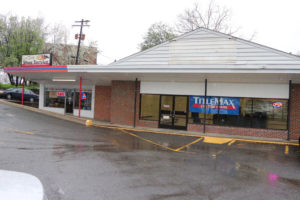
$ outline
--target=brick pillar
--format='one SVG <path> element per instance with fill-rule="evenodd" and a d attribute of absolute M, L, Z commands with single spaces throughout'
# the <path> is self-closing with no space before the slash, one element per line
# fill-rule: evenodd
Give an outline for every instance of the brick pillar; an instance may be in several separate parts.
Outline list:
<path fill-rule="evenodd" d="M 95 105 L 94 118 L 98 120 L 110 121 L 111 105 L 111 86 L 96 86 L 95 91 Z"/>
<path fill-rule="evenodd" d="M 111 100 L 111 123 L 126 125 L 133 125 L 134 119 L 134 114 L 133 116 L 134 110 L 134 99 L 135 81 L 112 81 Z"/>
<path fill-rule="evenodd" d="M 290 138 L 293 139 L 298 139 L 300 136 L 300 84 L 292 84 L 291 98 L 290 101 Z"/>

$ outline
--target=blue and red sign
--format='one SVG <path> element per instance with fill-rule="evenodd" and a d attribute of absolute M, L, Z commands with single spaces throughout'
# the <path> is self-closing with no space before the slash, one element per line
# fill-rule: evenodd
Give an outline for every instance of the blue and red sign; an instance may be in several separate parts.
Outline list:
<path fill-rule="evenodd" d="M 87 98 L 87 96 L 85 92 L 81 92 L 81 100 L 86 100 Z"/>
<path fill-rule="evenodd" d="M 211 114 L 215 114 L 234 115 L 239 115 L 240 98 L 232 97 L 207 97 L 206 100 L 206 113 Z M 202 96 L 191 96 L 190 99 L 190 112 L 200 113 L 204 113 L 205 111 L 205 98 Z"/>
<path fill-rule="evenodd" d="M 277 101 L 279 102 L 275 102 L 271 105 L 273 105 L 273 108 L 278 108 L 276 109 L 282 108 L 283 104 L 284 103 Z"/>

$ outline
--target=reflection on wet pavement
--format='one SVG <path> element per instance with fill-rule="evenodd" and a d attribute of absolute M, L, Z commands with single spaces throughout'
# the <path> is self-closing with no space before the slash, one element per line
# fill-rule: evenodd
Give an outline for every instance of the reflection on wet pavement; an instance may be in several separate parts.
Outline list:
<path fill-rule="evenodd" d="M 149 199 L 153 200 L 178 199 L 273 199 L 277 200 L 288 199 L 297 199 L 300 195 L 300 147 L 281 145 L 246 143 L 241 141 L 225 140 L 220 141 L 210 138 L 189 137 L 170 135 L 152 134 L 147 132 L 89 127 L 84 126 L 0 104 L 0 111 L 5 112 L 0 121 L 0 164 L 1 168 L 31 173 L 40 178 L 45 187 L 49 199 L 79 199 Z"/>

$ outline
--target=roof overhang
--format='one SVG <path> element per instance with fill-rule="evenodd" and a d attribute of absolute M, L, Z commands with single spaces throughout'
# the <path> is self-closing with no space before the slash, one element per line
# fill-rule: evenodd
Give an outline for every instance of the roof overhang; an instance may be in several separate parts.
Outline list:
<path fill-rule="evenodd" d="M 84 80 L 86 84 L 92 84 L 107 85 L 113 80 L 134 80 L 137 78 L 143 81 L 185 81 L 190 82 L 201 81 L 207 78 L 208 80 L 226 82 L 253 82 L 286 83 L 290 80 L 297 83 L 300 83 L 300 67 L 292 66 L 288 67 L 280 66 L 260 66 L 262 67 L 252 66 L 242 67 L 235 65 L 199 66 L 191 65 L 171 65 L 167 67 L 163 67 L 155 65 L 151 66 L 135 68 L 130 66 L 126 67 L 115 66 L 83 65 L 66 65 L 62 66 L 50 66 L 46 67 L 42 66 L 28 67 L 5 67 L 4 72 L 19 76 L 35 82 L 44 83 L 54 82 L 54 80 L 60 80 L 60 82 L 70 82 L 70 80 L 79 81 L 80 77 Z"/>

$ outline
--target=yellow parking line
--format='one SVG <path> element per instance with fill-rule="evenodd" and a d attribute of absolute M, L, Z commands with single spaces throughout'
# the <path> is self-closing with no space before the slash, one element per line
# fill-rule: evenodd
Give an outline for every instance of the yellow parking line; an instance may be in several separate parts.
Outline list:
<path fill-rule="evenodd" d="M 228 143 L 228 146 L 231 146 L 235 141 L 236 140 L 232 140 L 232 141 Z"/>
<path fill-rule="evenodd" d="M 196 140 L 181 147 L 177 149 L 174 150 L 177 151 L 178 151 L 189 146 L 198 142 L 202 140 L 204 138 L 200 138 L 196 139 Z"/>
<path fill-rule="evenodd" d="M 295 143 L 281 142 L 275 142 L 269 141 L 255 140 L 239 139 L 234 139 L 237 141 L 245 142 L 256 143 L 269 144 L 284 145 L 294 146 L 298 146 L 300 145 Z"/>
<path fill-rule="evenodd" d="M 288 155 L 289 153 L 289 146 L 287 144 L 285 147 L 285 154 Z"/>
<path fill-rule="evenodd" d="M 294 146 L 298 146 L 300 145 L 296 143 L 282 142 L 276 142 L 260 140 L 239 139 L 235 138 L 227 137 L 207 136 L 192 134 L 179 133 L 169 132 L 158 131 L 148 130 L 139 129 L 131 128 L 120 127 L 114 126 L 100 125 L 96 125 L 96 124 L 93 126 L 104 128 L 117 129 L 130 131 L 139 132 L 145 132 L 161 134 L 168 135 L 172 135 L 190 137 L 196 137 L 200 138 L 207 137 L 211 138 L 206 140 L 216 140 L 214 141 L 221 140 L 226 140 L 227 142 L 233 140 L 231 144 L 229 146 L 233 144 L 236 141 L 251 143 L 273 144 L 278 145 L 285 145 Z"/>
<path fill-rule="evenodd" d="M 32 132 L 28 132 L 15 129 L 9 128 L 6 129 L 19 133 L 26 134 L 33 135 L 36 133 Z"/>
<path fill-rule="evenodd" d="M 194 153 L 194 152 L 178 151 L 175 150 L 175 149 L 164 146 L 160 144 L 144 138 L 133 133 L 129 132 L 128 131 L 123 129 L 124 128 L 121 128 L 118 130 L 122 131 L 122 132 L 138 138 L 142 140 L 157 146 L 161 147 L 165 149 L 167 149 L 171 151 L 186 153 Z"/>
<path fill-rule="evenodd" d="M 217 153 L 210 155 L 214 158 L 218 157 L 216 156 L 222 153 L 224 151 L 222 150 L 218 151 Z"/>

